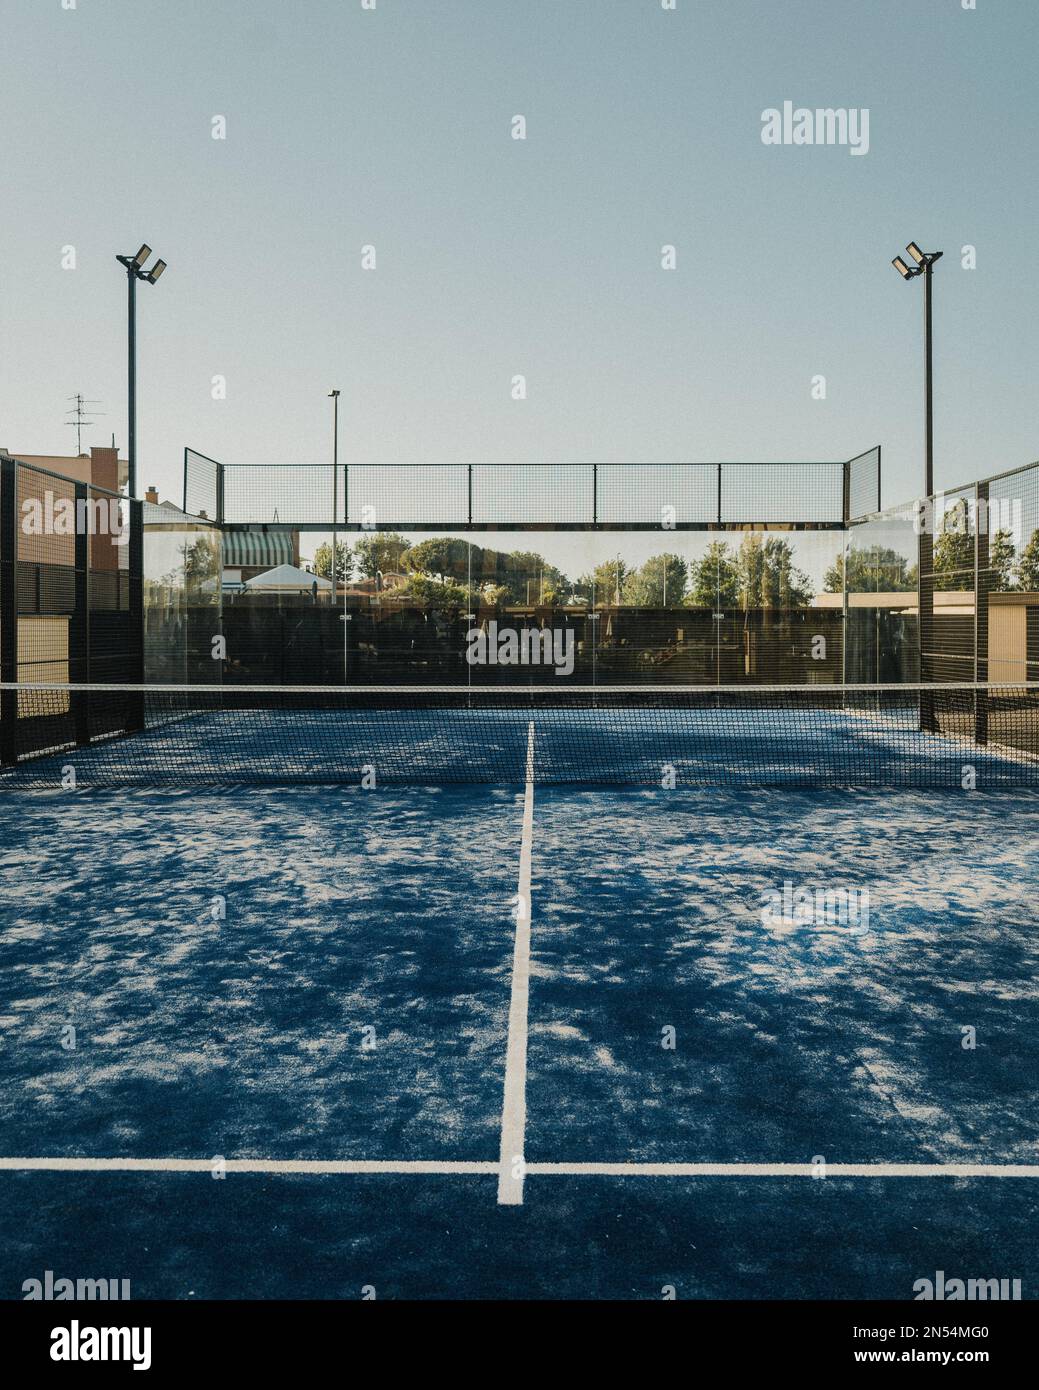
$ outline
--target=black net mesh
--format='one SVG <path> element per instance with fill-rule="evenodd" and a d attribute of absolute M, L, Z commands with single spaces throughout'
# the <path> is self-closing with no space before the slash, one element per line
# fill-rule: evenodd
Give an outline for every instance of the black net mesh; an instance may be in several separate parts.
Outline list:
<path fill-rule="evenodd" d="M 610 525 L 653 525 L 668 529 L 671 525 L 712 524 L 718 521 L 719 499 L 719 465 L 687 463 L 659 464 L 600 464 L 597 468 L 597 522 Z"/>
<path fill-rule="evenodd" d="M 302 688 L 59 688 L 18 690 L 17 732 L 0 785 L 67 786 L 74 786 L 344 783 L 364 786 L 493 783 L 631 784 L 657 787 L 748 786 L 946 787 L 967 790 L 1039 785 L 1039 688 L 920 685 L 899 687 L 644 688 L 438 687 Z M 143 693 L 145 728 L 133 730 Z"/>
<path fill-rule="evenodd" d="M 18 682 L 125 683 L 141 680 L 143 673 L 141 504 L 94 486 L 7 459 L 0 466 L 3 523 L 0 544 L 4 575 L 1 591 L 0 650 L 6 689 L 0 701 L 0 758 L 10 763 L 17 743 L 24 754 L 49 745 L 51 734 L 47 724 L 34 717 L 32 700 L 16 689 Z M 88 736 L 68 695 L 60 698 L 79 742 Z M 95 729 L 104 733 L 105 716 L 100 714 Z M 116 721 L 121 728 L 127 717 L 121 710 Z M 142 701 L 136 698 L 138 728 Z"/>
<path fill-rule="evenodd" d="M 790 463 L 781 465 L 746 463 L 722 465 L 720 521 L 724 523 L 757 524 L 830 524 L 843 521 L 845 465 L 841 464 Z"/>
<path fill-rule="evenodd" d="M 188 449 L 185 456 L 185 510 L 236 526 L 275 524 L 313 529 L 343 525 L 361 529 L 436 528 L 447 526 L 504 527 L 532 530 L 562 527 L 651 527 L 689 529 L 766 524 L 840 527 L 844 523 L 846 483 L 852 466 L 844 463 L 742 464 L 695 463 L 449 464 L 346 464 L 334 471 L 330 464 L 219 465 Z M 855 471 L 857 498 L 866 497 L 871 479 L 879 488 L 879 450 L 874 450 Z"/>
<path fill-rule="evenodd" d="M 223 465 L 187 447 L 184 456 L 184 510 L 191 515 L 202 517 L 217 522 L 223 520 L 221 500 Z"/>
<path fill-rule="evenodd" d="M 334 470 L 330 464 L 268 465 L 223 465 L 223 512 L 226 520 L 246 524 L 271 524 L 332 525 L 333 520 L 342 525 L 345 504 L 343 470 Z"/>
<path fill-rule="evenodd" d="M 986 514 L 979 519 L 978 603 L 985 621 L 979 624 L 979 675 L 990 681 L 1039 681 L 1039 465 L 992 480 L 982 488 Z"/>
<path fill-rule="evenodd" d="M 848 518 L 850 520 L 880 512 L 881 462 L 881 451 L 879 446 L 849 461 L 846 466 L 847 474 Z"/>
<path fill-rule="evenodd" d="M 346 520 L 352 525 L 367 528 L 378 528 L 463 523 L 469 516 L 469 469 L 464 465 L 353 465 L 346 469 L 348 505 Z"/>
<path fill-rule="evenodd" d="M 85 557 L 77 541 L 76 503 L 83 491 L 75 482 L 22 465 L 16 465 L 16 518 L 17 666 L 20 681 L 77 680 L 87 679 L 83 641 L 87 631 L 82 611 L 77 611 L 77 601 L 82 599 Z"/>
<path fill-rule="evenodd" d="M 552 465 L 533 464 L 529 465 L 474 465 L 472 469 L 472 520 L 474 524 L 549 526 L 560 524 L 591 525 L 595 518 L 595 468 L 588 464 Z"/>

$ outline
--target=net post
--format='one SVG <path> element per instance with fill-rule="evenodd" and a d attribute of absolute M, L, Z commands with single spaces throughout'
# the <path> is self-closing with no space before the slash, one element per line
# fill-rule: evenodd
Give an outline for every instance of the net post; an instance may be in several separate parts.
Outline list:
<path fill-rule="evenodd" d="M 0 682 L 15 683 L 18 676 L 18 650 L 17 559 L 18 535 L 16 515 L 17 477 L 17 463 L 13 458 L 3 457 L 0 461 Z M 0 763 L 10 765 L 17 761 L 18 744 L 17 731 L 18 707 L 18 691 L 0 690 Z"/>

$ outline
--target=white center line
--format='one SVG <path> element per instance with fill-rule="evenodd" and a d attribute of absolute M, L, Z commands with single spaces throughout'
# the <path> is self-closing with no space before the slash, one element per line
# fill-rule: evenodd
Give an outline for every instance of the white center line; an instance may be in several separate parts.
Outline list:
<path fill-rule="evenodd" d="M 534 725 L 532 720 L 528 726 L 525 787 L 515 933 L 500 1146 L 498 1204 L 519 1206 L 523 1202 L 526 1105 L 526 1084 L 531 918 L 531 875 L 533 820 L 533 771 Z"/>

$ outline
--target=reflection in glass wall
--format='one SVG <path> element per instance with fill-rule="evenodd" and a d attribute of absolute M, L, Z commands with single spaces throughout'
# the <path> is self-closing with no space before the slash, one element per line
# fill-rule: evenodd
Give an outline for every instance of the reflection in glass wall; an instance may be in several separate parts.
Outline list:
<path fill-rule="evenodd" d="M 207 522 L 153 506 L 146 510 L 148 679 L 263 684 L 675 684 L 792 685 L 918 680 L 917 538 L 910 515 L 887 514 L 843 530 L 611 531 L 349 532 L 337 538 L 334 570 L 331 538 L 283 533 L 284 562 L 270 550 L 271 536 L 256 533 L 256 549 L 235 535 L 234 566 L 222 569 L 218 534 Z M 212 637 L 222 631 L 227 649 L 222 668 L 211 659 Z M 960 590 L 948 590 L 944 620 L 956 620 Z"/>
<path fill-rule="evenodd" d="M 987 627 L 979 657 L 983 663 L 987 657 L 987 679 L 995 683 L 1016 684 L 1039 681 L 1039 467 L 1033 466 L 992 481 L 987 487 L 986 518 L 979 518 L 979 526 L 988 536 L 986 563 L 979 566 L 979 590 L 988 597 Z"/>
<path fill-rule="evenodd" d="M 922 655 L 926 679 L 940 682 L 957 682 L 975 680 L 976 613 L 975 592 L 976 500 L 974 487 L 937 497 L 934 512 L 933 560 L 930 574 L 924 572 L 923 581 L 933 590 L 933 615 L 929 636 L 926 621 L 923 630 Z"/>
<path fill-rule="evenodd" d="M 828 587 L 839 593 L 844 584 L 847 589 L 847 644 L 845 678 L 849 683 L 894 684 L 919 680 L 918 565 L 919 539 L 910 510 L 903 509 L 876 516 L 849 529 L 844 559 L 828 580 Z"/>
<path fill-rule="evenodd" d="M 330 542 L 316 545 L 303 588 L 260 596 L 260 575 L 224 597 L 229 679 L 281 683 L 599 683 L 831 683 L 841 679 L 843 656 L 842 596 L 827 586 L 840 566 L 843 532 L 759 531 L 712 533 L 589 531 L 444 533 L 352 533 L 338 540 L 334 591 Z"/>
<path fill-rule="evenodd" d="M 204 520 L 191 517 L 175 508 L 144 502 L 143 506 L 144 528 L 144 639 L 145 679 L 151 683 L 190 684 L 220 682 L 222 664 L 213 658 L 213 638 L 220 634 L 221 576 L 221 531 Z"/>

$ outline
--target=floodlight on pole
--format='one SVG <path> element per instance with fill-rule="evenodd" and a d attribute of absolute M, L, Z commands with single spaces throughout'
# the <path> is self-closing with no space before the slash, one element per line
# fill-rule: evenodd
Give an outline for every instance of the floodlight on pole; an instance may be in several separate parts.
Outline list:
<path fill-rule="evenodd" d="M 924 499 L 932 499 L 934 494 L 933 463 L 933 346 L 932 323 L 932 273 L 934 264 L 942 257 L 942 251 L 924 252 L 914 240 L 905 249 L 915 263 L 912 268 L 899 256 L 892 263 L 906 281 L 922 275 L 924 279 L 925 355 L 925 422 Z M 933 580 L 928 572 L 933 569 L 932 536 L 928 535 L 925 528 L 919 535 L 917 594 L 918 598 L 918 624 L 920 651 L 920 680 L 926 683 L 930 676 L 930 653 L 933 640 Z M 921 729 L 931 733 L 936 729 L 933 704 L 927 692 L 921 689 L 919 717 Z"/>
<path fill-rule="evenodd" d="M 135 255 L 117 255 L 116 260 L 126 269 L 128 282 L 128 441 L 127 445 L 128 465 L 128 496 L 134 499 L 136 492 L 136 284 L 139 279 L 152 284 L 156 283 L 167 267 L 165 260 L 157 260 L 152 270 L 148 273 L 144 268 L 152 253 L 150 246 L 142 244 Z"/>
<path fill-rule="evenodd" d="M 924 497 L 933 496 L 933 377 L 932 322 L 932 267 L 943 255 L 942 251 L 924 252 L 914 240 L 907 245 L 906 250 L 916 264 L 910 267 L 900 255 L 893 259 L 892 264 L 904 280 L 908 280 L 923 275 L 925 282 L 924 304 L 925 316 L 925 446 Z"/>

